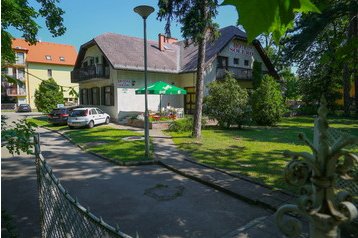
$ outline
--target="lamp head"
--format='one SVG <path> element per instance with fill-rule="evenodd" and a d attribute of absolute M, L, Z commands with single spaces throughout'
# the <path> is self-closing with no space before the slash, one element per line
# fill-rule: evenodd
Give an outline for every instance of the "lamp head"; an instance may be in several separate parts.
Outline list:
<path fill-rule="evenodd" d="M 139 6 L 138 6 L 133 9 L 134 11 L 135 12 L 139 14 L 143 19 L 145 19 L 153 12 L 154 12 L 155 9 L 153 7 L 145 5 L 141 5 Z"/>

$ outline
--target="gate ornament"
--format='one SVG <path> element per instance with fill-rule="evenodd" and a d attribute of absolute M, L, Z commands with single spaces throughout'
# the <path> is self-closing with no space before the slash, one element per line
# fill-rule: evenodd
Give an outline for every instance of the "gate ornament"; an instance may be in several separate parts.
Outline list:
<path fill-rule="evenodd" d="M 340 234 L 339 225 L 344 222 L 349 222 L 356 218 L 358 213 L 356 208 L 352 201 L 352 197 L 347 191 L 336 191 L 334 187 L 336 178 L 339 176 L 344 180 L 358 179 L 352 172 L 353 166 L 358 163 L 358 156 L 343 149 L 349 145 L 358 145 L 358 138 L 351 136 L 343 136 L 330 144 L 328 138 L 329 129 L 327 119 L 327 102 L 322 96 L 320 108 L 318 110 L 318 116 L 315 120 L 313 144 L 304 134 L 299 134 L 299 138 L 310 147 L 313 153 L 303 152 L 294 152 L 288 151 L 283 154 L 292 158 L 285 169 L 285 178 L 288 183 L 300 187 L 300 195 L 296 204 L 289 204 L 281 206 L 276 213 L 276 222 L 281 231 L 286 235 L 290 237 L 296 237 L 300 235 L 302 228 L 299 220 L 292 218 L 288 218 L 284 219 L 284 216 L 293 213 L 309 219 L 310 238 L 339 238 Z"/>

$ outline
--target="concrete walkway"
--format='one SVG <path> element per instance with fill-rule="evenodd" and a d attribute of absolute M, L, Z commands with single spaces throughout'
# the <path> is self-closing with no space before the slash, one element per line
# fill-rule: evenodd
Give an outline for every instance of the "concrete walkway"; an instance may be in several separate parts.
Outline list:
<path fill-rule="evenodd" d="M 289 194 L 279 190 L 275 190 L 269 187 L 251 180 L 246 177 L 233 175 L 225 171 L 197 163 L 192 159 L 191 159 L 189 154 L 184 151 L 178 149 L 174 143 L 171 137 L 164 134 L 161 129 L 152 129 L 150 132 L 150 136 L 153 142 L 155 158 L 159 160 L 164 166 L 173 171 L 224 192 L 230 195 L 241 199 L 252 204 L 256 204 L 275 211 L 282 205 L 293 201 L 294 197 Z M 138 132 L 144 133 L 143 129 L 120 125 L 112 124 L 110 126 L 121 129 L 134 130 Z"/>

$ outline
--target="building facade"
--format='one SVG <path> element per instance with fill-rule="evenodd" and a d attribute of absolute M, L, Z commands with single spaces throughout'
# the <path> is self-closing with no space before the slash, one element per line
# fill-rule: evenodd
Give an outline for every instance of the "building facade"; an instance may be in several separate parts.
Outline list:
<path fill-rule="evenodd" d="M 63 88 L 65 101 L 64 104 L 78 104 L 78 97 L 70 94 L 71 89 L 78 91 L 78 83 L 71 83 L 71 72 L 73 69 L 77 55 L 76 49 L 72 46 L 68 45 L 45 42 L 39 42 L 35 45 L 29 45 L 24 39 L 13 39 L 12 46 L 16 55 L 16 63 L 2 68 L 2 73 L 17 79 L 23 81 L 23 85 L 20 85 L 3 82 L 3 86 L 5 94 L 3 94 L 2 103 L 5 101 L 13 102 L 17 104 L 30 104 L 32 108 L 35 108 L 34 98 L 35 91 L 39 86 L 42 81 L 52 78 Z"/>
<path fill-rule="evenodd" d="M 131 113 L 144 111 L 144 95 L 136 95 L 135 90 L 144 86 L 144 78 L 143 39 L 110 33 L 105 33 L 81 46 L 74 70 L 71 76 L 72 82 L 79 83 L 80 91 L 80 103 L 86 105 L 97 105 L 119 121 Z M 162 95 L 162 105 L 169 105 L 178 108 L 184 108 L 185 114 L 192 114 L 195 109 L 195 93 L 198 47 L 190 42 L 178 41 L 173 38 L 169 38 L 159 34 L 158 41 L 148 41 L 147 45 L 148 53 L 148 84 L 161 81 L 186 89 L 187 95 Z M 257 40 L 249 44 L 244 32 L 233 26 L 220 29 L 220 36 L 216 41 L 207 43 L 205 63 L 205 85 L 215 80 L 222 80 L 227 71 L 231 72 L 243 88 L 252 88 L 252 71 L 254 62 L 260 62 L 263 73 L 278 77 L 277 73 Z M 148 108 L 152 111 L 159 111 L 160 95 L 148 95 Z"/>

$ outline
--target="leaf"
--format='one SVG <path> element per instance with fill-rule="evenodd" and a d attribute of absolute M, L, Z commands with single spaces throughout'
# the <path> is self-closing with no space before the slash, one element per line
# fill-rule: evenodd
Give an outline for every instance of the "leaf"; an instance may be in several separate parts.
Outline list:
<path fill-rule="evenodd" d="M 249 43 L 262 33 L 267 33 L 272 32 L 273 38 L 277 43 L 287 30 L 293 27 L 293 21 L 296 13 L 320 12 L 318 8 L 309 0 L 224 0 L 223 5 L 234 5 L 239 15 L 239 23 L 243 25 L 246 31 Z"/>

